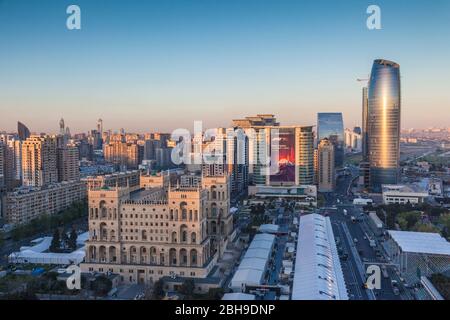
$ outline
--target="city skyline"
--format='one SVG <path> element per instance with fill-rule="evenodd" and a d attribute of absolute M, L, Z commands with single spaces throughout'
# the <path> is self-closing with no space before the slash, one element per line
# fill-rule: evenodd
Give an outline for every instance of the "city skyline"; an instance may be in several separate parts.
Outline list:
<path fill-rule="evenodd" d="M 8 117 L 0 118 L 0 129 L 8 131 L 14 130 L 18 120 L 28 124 L 33 132 L 57 132 L 59 119 L 63 116 L 73 133 L 85 132 L 95 126 L 95 119 L 102 117 L 106 129 L 124 128 L 128 131 L 170 131 L 176 128 L 192 129 L 194 120 L 203 120 L 205 128 L 229 126 L 231 120 L 247 114 L 273 113 L 286 125 L 314 125 L 317 112 L 343 112 L 345 127 L 362 126 L 359 114 L 361 85 L 355 79 L 368 77 L 372 61 L 379 58 L 394 60 L 402 65 L 403 128 L 424 128 L 432 126 L 449 126 L 446 113 L 450 98 L 445 89 L 448 74 L 441 70 L 450 69 L 448 42 L 440 41 L 450 30 L 449 3 L 445 1 L 417 2 L 413 5 L 402 5 L 403 1 L 378 1 L 382 11 L 383 29 L 372 31 L 365 28 L 367 1 L 349 1 L 339 6 L 327 0 L 317 4 L 294 1 L 236 2 L 177 1 L 177 6 L 159 1 L 122 8 L 120 2 L 110 1 L 107 10 L 97 1 L 77 1 L 82 11 L 82 30 L 70 31 L 65 28 L 67 2 L 56 5 L 50 1 L 41 1 L 38 5 L 24 1 L 2 1 L 0 5 L 0 36 L 10 48 L 0 53 L 2 106 L 9 110 Z"/>

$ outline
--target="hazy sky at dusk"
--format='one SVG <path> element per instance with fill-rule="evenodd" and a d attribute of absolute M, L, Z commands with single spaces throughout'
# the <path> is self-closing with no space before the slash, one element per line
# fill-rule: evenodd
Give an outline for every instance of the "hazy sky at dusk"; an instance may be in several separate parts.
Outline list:
<path fill-rule="evenodd" d="M 401 66 L 402 82 L 402 127 L 450 126 L 450 0 L 333 1 L 267 0 L 157 0 L 150 1 L 76 0 L 0 0 L 0 130 L 14 131 L 18 120 L 26 123 L 32 131 L 57 132 L 59 119 L 63 117 L 73 133 L 94 128 L 97 118 L 103 118 L 105 130 L 124 128 L 128 131 L 169 131 L 180 126 L 192 130 L 194 120 L 204 120 L 205 128 L 229 125 L 232 119 L 260 113 L 274 113 L 283 124 L 316 124 L 316 112 L 343 112 L 346 126 L 360 125 L 361 111 L 361 86 L 355 78 L 368 76 L 373 59 L 384 58 L 398 62 Z M 381 6 L 383 31 L 369 31 L 366 27 L 366 9 L 371 3 Z M 66 7 L 71 4 L 80 5 L 82 12 L 82 31 L 66 30 Z"/>

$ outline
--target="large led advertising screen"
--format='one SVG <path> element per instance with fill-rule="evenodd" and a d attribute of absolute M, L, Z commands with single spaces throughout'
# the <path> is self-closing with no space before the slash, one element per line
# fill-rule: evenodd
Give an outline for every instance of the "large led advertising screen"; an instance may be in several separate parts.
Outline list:
<path fill-rule="evenodd" d="M 270 182 L 281 183 L 295 183 L 295 128 L 280 128 L 278 129 L 273 129 L 271 133 L 271 154 L 272 168 L 276 169 L 271 171 Z"/>

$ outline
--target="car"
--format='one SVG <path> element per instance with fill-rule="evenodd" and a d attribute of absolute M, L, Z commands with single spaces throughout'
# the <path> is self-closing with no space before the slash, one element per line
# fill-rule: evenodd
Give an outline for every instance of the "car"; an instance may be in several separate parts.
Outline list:
<path fill-rule="evenodd" d="M 355 244 L 358 243 L 358 239 L 357 238 L 353 238 L 355 239 L 353 240 Z"/>

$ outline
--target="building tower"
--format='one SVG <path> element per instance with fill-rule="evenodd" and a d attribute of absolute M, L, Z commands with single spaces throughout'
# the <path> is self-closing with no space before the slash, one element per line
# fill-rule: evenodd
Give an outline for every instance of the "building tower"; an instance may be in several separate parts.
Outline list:
<path fill-rule="evenodd" d="M 401 94 L 400 77 L 400 68 L 399 64 L 387 60 L 379 59 L 374 61 L 369 83 L 368 94 L 368 117 L 367 121 L 368 125 L 368 143 L 370 174 L 370 184 L 373 192 L 381 192 L 381 184 L 397 184 L 399 175 L 400 141 Z"/>
<path fill-rule="evenodd" d="M 317 141 L 319 142 L 323 139 L 327 138 L 331 142 L 332 142 L 335 148 L 335 166 L 338 168 L 343 166 L 344 160 L 344 129 L 342 113 L 318 113 L 317 124 L 317 128 L 318 132 Z"/>
<path fill-rule="evenodd" d="M 57 159 L 57 140 L 55 137 L 47 136 L 32 136 L 22 143 L 22 172 L 23 186 L 39 187 L 58 182 Z"/>
<path fill-rule="evenodd" d="M 318 146 L 318 188 L 319 192 L 332 192 L 335 187 L 335 173 L 334 146 L 327 138 L 321 140 Z"/>

